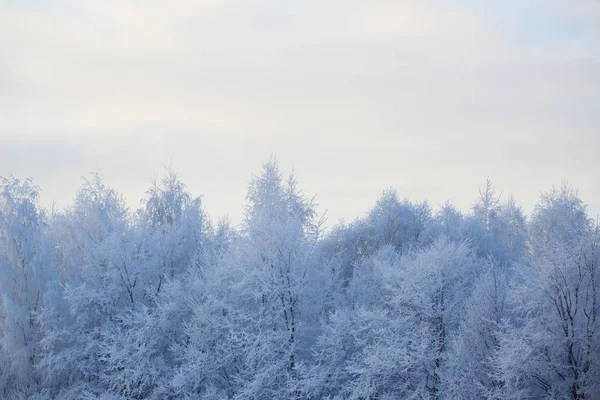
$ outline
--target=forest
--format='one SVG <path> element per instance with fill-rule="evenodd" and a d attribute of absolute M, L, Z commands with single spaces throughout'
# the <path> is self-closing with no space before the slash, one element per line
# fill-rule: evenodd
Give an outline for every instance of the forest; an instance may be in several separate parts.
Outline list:
<path fill-rule="evenodd" d="M 166 167 L 164 175 L 151 183 L 138 209 L 131 209 L 117 190 L 106 186 L 98 172 L 85 178 L 71 205 L 61 210 L 42 208 L 35 181 L 11 176 L 0 179 L 0 399 L 87 399 L 110 400 L 135 399 L 497 399 L 600 399 L 600 235 L 598 222 L 568 183 L 543 189 L 533 212 L 527 216 L 514 198 L 502 196 L 489 180 L 474 195 L 472 209 L 461 211 L 449 202 L 434 208 L 426 202 L 411 201 L 389 187 L 363 216 L 325 229 L 325 219 L 313 196 L 304 194 L 294 174 L 283 171 L 273 156 L 249 180 L 241 224 L 210 220 L 200 197 L 190 194 L 174 170 Z"/>

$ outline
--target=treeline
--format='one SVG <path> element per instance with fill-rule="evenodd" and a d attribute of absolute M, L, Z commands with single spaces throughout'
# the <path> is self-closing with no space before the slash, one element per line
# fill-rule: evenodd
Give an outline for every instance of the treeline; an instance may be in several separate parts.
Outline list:
<path fill-rule="evenodd" d="M 513 198 L 500 199 L 489 180 L 470 211 L 464 214 L 447 202 L 434 212 L 428 203 L 402 200 L 394 190 L 387 189 L 366 216 L 325 231 L 314 201 L 302 194 L 293 175 L 284 176 L 271 158 L 249 182 L 242 225 L 209 221 L 199 198 L 191 195 L 173 170 L 152 184 L 138 210 L 128 210 L 121 195 L 94 174 L 84 182 L 71 206 L 62 211 L 41 209 L 38 203 L 39 190 L 30 179 L 2 178 L 0 184 L 0 399 L 467 399 L 600 399 L 600 239 L 597 221 L 591 220 L 577 194 L 566 184 L 542 194 L 533 214 L 526 217 Z"/>

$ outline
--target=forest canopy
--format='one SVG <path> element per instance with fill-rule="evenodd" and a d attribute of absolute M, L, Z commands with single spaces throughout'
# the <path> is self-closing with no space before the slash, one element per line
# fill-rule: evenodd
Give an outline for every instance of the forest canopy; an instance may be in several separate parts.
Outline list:
<path fill-rule="evenodd" d="M 0 399 L 379 399 L 600 399 L 600 235 L 598 221 L 589 217 L 584 203 L 567 182 L 542 193 L 532 215 L 525 215 L 515 198 L 502 196 L 489 180 L 481 187 L 471 209 L 464 213 L 448 202 L 434 210 L 427 202 L 411 201 L 389 187 L 365 215 L 326 230 L 314 198 L 303 193 L 294 173 L 284 174 L 273 157 L 249 180 L 241 225 L 237 227 L 226 220 L 210 221 L 200 198 L 190 192 L 172 168 L 151 184 L 137 210 L 129 209 L 119 191 L 106 186 L 98 172 L 85 178 L 71 205 L 63 210 L 45 210 L 38 202 L 39 189 L 32 179 L 0 178 Z"/>

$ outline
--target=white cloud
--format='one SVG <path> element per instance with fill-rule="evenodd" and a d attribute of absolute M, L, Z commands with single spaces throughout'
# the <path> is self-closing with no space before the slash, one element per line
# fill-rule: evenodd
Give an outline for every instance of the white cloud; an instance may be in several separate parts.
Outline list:
<path fill-rule="evenodd" d="M 0 142 L 16 149 L 11 157 L 0 157 L 0 173 L 33 174 L 46 191 L 45 200 L 56 196 L 64 205 L 76 190 L 67 175 L 78 177 L 100 165 L 110 182 L 125 192 L 135 206 L 152 173 L 171 158 L 192 190 L 204 194 L 210 212 L 238 217 L 248 176 L 273 151 L 279 155 L 284 166 L 295 166 L 308 192 L 320 192 L 320 202 L 334 218 L 356 216 L 372 204 L 382 187 L 395 185 L 403 195 L 430 199 L 435 205 L 449 197 L 466 208 L 487 175 L 530 207 L 541 190 L 566 177 L 581 188 L 582 195 L 600 211 L 600 189 L 594 183 L 594 171 L 600 168 L 593 149 L 598 148 L 600 70 L 597 29 L 600 14 L 593 2 L 536 4 L 520 9 L 518 23 L 506 25 L 482 4 L 393 1 L 290 1 L 277 0 L 140 2 L 59 1 L 36 7 L 4 2 L 0 10 L 0 110 Z M 569 26 L 578 21 L 577 29 L 562 42 L 549 34 L 549 46 L 527 39 L 513 40 L 533 12 L 541 10 Z M 45 152 L 70 152 L 80 147 L 82 156 L 53 164 Z M 519 6 L 508 3 L 493 10 Z M 535 35 L 547 35 L 543 26 Z"/>

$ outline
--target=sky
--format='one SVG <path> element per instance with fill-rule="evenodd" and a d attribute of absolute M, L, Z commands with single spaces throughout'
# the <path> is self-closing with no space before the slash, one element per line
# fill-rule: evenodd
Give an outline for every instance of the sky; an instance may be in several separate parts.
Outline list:
<path fill-rule="evenodd" d="M 285 172 L 293 168 L 305 194 L 315 197 L 330 221 L 351 220 L 366 213 L 386 187 L 394 187 L 402 198 L 429 201 L 434 208 L 449 199 L 462 210 L 468 210 L 488 176 L 505 197 L 512 193 L 527 213 L 532 210 L 540 194 L 567 179 L 578 192 L 593 216 L 600 214 L 600 0 L 413 1 L 303 0 L 174 0 L 66 1 L 0 0 L 0 176 L 33 177 L 41 189 L 42 205 L 69 206 L 87 174 L 99 170 L 106 183 L 122 192 L 131 207 L 137 208 L 153 177 L 163 175 L 163 165 L 171 163 L 191 192 L 202 197 L 209 215 L 239 222 L 249 179 L 273 153 Z"/>

